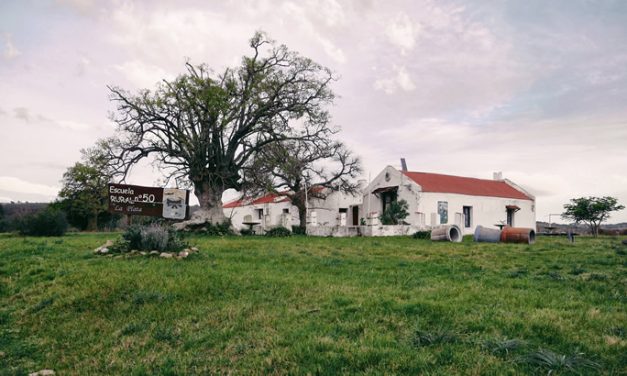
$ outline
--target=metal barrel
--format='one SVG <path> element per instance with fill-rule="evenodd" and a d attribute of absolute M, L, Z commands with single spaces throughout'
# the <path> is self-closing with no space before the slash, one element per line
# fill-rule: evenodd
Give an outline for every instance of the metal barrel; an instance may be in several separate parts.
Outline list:
<path fill-rule="evenodd" d="M 462 240 L 462 233 L 460 229 L 457 225 L 444 225 L 433 228 L 431 231 L 431 241 L 438 241 L 461 242 Z"/>
<path fill-rule="evenodd" d="M 475 242 L 485 242 L 496 243 L 500 241 L 501 235 L 501 230 L 484 227 L 480 225 L 476 227 L 473 238 Z"/>
<path fill-rule="evenodd" d="M 507 243 L 518 243 L 533 244 L 535 241 L 535 230 L 528 228 L 504 227 L 501 233 L 500 241 Z"/>

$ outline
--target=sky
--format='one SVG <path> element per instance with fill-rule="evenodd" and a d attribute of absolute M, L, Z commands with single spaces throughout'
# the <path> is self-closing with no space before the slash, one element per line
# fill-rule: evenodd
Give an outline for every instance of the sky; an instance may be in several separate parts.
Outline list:
<path fill-rule="evenodd" d="M 115 109 L 109 99 L 108 84 L 134 91 L 154 88 L 157 82 L 183 74 L 185 61 L 208 64 L 216 72 L 238 64 L 249 51 L 247 41 L 260 29 L 273 39 L 331 69 L 339 78 L 332 88 L 338 97 L 330 109 L 333 124 L 342 128 L 339 136 L 363 161 L 365 178 L 376 176 L 386 165 L 400 166 L 400 157 L 406 158 L 409 170 L 441 173 L 490 179 L 496 170 L 537 196 L 537 220 L 548 221 L 550 214 L 561 213 L 569 199 L 582 196 L 614 196 L 627 206 L 627 1 L 537 0 L 451 1 L 447 0 L 377 1 L 372 0 L 234 1 L 188 1 L 4 0 L 0 2 L 0 201 L 49 201 L 55 199 L 64 170 L 80 159 L 80 150 L 116 132 L 108 114 Z M 126 182 L 151 186 L 159 179 L 159 171 L 148 164 L 137 167 Z M 609 222 L 627 222 L 627 210 L 613 214 Z"/>

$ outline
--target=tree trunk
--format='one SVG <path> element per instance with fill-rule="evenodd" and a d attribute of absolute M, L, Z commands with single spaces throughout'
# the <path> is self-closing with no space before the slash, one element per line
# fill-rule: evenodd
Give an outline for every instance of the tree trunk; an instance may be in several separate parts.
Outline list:
<path fill-rule="evenodd" d="M 92 216 L 89 216 L 88 218 L 86 230 L 89 231 L 98 231 L 98 211 L 95 211 Z"/>
<path fill-rule="evenodd" d="M 295 195 L 291 197 L 291 201 L 293 205 L 297 207 L 299 212 L 299 222 L 300 222 L 299 226 L 304 228 L 306 225 L 307 215 L 306 210 L 306 206 L 305 202 L 304 197 L 300 197 L 297 195 Z"/>
<path fill-rule="evenodd" d="M 178 223 L 174 225 L 175 228 L 181 230 L 189 226 L 200 225 L 206 223 L 219 224 L 227 220 L 223 212 L 222 199 L 223 190 L 219 188 L 213 187 L 207 182 L 194 182 L 194 193 L 199 201 L 200 209 L 193 214 L 190 220 Z"/>

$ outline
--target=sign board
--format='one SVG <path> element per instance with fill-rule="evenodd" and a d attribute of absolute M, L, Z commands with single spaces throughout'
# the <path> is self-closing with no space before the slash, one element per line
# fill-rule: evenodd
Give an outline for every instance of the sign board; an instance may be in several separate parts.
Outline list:
<path fill-rule="evenodd" d="M 154 216 L 169 219 L 187 219 L 189 212 L 189 191 L 180 189 L 148 187 L 132 185 L 118 184 L 108 184 L 109 212 L 121 214 L 134 215 Z"/>

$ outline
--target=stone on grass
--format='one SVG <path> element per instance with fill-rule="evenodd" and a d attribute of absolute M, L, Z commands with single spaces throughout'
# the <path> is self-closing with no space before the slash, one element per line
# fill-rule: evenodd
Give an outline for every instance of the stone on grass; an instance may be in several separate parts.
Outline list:
<path fill-rule="evenodd" d="M 55 372 L 52 370 L 48 369 L 44 369 L 36 372 L 30 373 L 29 372 L 29 376 L 50 376 L 55 375 Z"/>
<path fill-rule="evenodd" d="M 197 252 L 200 250 L 196 247 L 192 247 L 189 249 L 193 252 Z"/>
<path fill-rule="evenodd" d="M 160 257 L 165 258 L 171 258 L 174 256 L 171 253 L 163 252 L 160 255 Z"/>
<path fill-rule="evenodd" d="M 159 255 L 160 253 L 159 251 L 153 250 L 154 251 L 150 251 L 149 254 L 149 255 L 153 256 L 154 255 Z"/>
<path fill-rule="evenodd" d="M 105 247 L 106 248 L 101 248 L 99 252 L 101 254 L 105 254 L 109 253 L 109 249 Z"/>
<path fill-rule="evenodd" d="M 181 258 L 186 258 L 189 254 L 189 252 L 185 250 L 184 250 L 180 252 L 179 251 L 178 256 Z"/>
<path fill-rule="evenodd" d="M 144 256 L 148 255 L 148 253 L 144 251 L 139 252 L 140 254 L 140 255 Z"/>

